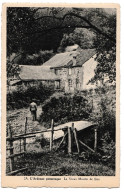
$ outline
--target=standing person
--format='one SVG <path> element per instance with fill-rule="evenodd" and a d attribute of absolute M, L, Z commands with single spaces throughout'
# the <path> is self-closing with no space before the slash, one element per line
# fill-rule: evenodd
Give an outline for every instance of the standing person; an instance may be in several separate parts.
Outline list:
<path fill-rule="evenodd" d="M 37 104 L 33 101 L 30 105 L 30 110 L 33 117 L 33 121 L 36 121 L 37 115 Z"/>

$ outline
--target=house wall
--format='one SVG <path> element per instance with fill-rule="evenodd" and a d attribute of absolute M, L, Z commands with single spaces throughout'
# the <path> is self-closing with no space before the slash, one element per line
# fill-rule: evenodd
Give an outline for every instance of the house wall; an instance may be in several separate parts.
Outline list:
<path fill-rule="evenodd" d="M 40 85 L 41 82 L 44 86 L 49 87 L 55 89 L 59 89 L 60 87 L 60 81 L 58 80 L 37 80 L 35 81 L 27 81 L 23 82 L 22 86 L 24 87 L 22 88 L 27 88 L 28 86 L 32 86 L 30 87 L 34 86 L 38 87 L 36 86 Z"/>
<path fill-rule="evenodd" d="M 59 76 L 61 80 L 60 84 L 60 88 L 66 92 L 68 93 L 69 92 L 73 93 L 73 91 L 74 93 L 77 89 L 78 91 L 82 89 L 83 73 L 83 68 L 81 67 L 75 67 L 71 68 L 64 68 L 54 69 L 54 73 Z"/>
<path fill-rule="evenodd" d="M 83 64 L 83 80 L 82 89 L 92 89 L 97 87 L 95 83 L 93 84 L 89 83 L 88 85 L 89 79 L 90 81 L 92 77 L 93 78 L 95 74 L 95 71 L 93 70 L 95 70 L 97 65 L 97 61 L 95 59 L 96 55 L 95 55 Z"/>

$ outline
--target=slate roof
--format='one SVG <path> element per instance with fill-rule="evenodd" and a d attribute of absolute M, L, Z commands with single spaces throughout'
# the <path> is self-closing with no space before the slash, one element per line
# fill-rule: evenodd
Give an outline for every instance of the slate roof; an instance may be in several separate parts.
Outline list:
<path fill-rule="evenodd" d="M 69 66 L 68 65 L 68 63 L 73 60 L 73 55 L 77 55 L 79 53 L 75 52 L 64 52 L 66 53 L 61 53 L 57 54 L 54 56 L 49 60 L 42 65 L 43 66 L 48 66 L 52 68 L 59 67 Z"/>
<path fill-rule="evenodd" d="M 96 54 L 96 50 L 94 49 L 81 49 L 79 52 L 78 56 L 76 58 L 76 64 L 77 66 L 81 66 L 92 57 Z"/>
<path fill-rule="evenodd" d="M 19 76 L 21 80 L 25 81 L 36 80 L 60 80 L 60 78 L 52 72 L 51 71 L 49 68 L 49 67 L 36 66 L 24 65 L 20 65 L 20 70 L 21 68 Z"/>
<path fill-rule="evenodd" d="M 68 67 L 69 66 L 75 67 L 76 66 L 81 66 L 88 60 L 93 56 L 94 56 L 96 52 L 95 49 L 82 49 L 78 51 L 74 51 L 62 53 L 57 54 L 54 56 L 49 60 L 42 65 L 42 66 L 46 67 L 44 66 L 49 66 L 51 68 Z M 73 61 L 76 60 L 76 63 Z"/>
<path fill-rule="evenodd" d="M 59 76 L 58 76 L 50 70 L 53 68 L 70 67 L 82 66 L 82 65 L 92 57 L 94 56 L 96 52 L 95 49 L 79 49 L 78 51 L 74 51 L 62 53 L 57 54 L 54 56 L 49 60 L 42 65 L 40 66 L 21 65 L 20 66 L 21 70 L 19 76 L 21 80 L 25 81 L 36 80 L 60 80 Z"/>

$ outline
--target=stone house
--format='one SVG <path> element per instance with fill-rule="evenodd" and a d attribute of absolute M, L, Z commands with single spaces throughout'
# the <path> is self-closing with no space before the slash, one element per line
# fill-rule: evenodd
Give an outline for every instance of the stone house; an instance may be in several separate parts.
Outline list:
<path fill-rule="evenodd" d="M 93 49 L 80 49 L 77 44 L 73 46 L 67 47 L 64 53 L 59 53 L 54 56 L 49 60 L 42 65 L 40 66 L 20 65 L 21 70 L 18 78 L 24 87 L 28 85 L 36 85 L 42 82 L 42 84 L 52 87 L 55 89 L 58 89 L 66 92 L 67 93 L 72 93 L 76 91 L 80 91 L 85 89 L 89 89 L 91 87 L 95 87 L 91 85 L 87 85 L 89 81 L 94 75 L 94 70 L 96 67 L 97 63 L 94 58 L 95 58 L 95 52 L 97 52 Z"/>
<path fill-rule="evenodd" d="M 94 75 L 94 70 L 96 67 L 96 61 L 94 60 L 95 56 L 95 50 L 93 49 L 87 49 L 85 50 L 78 48 L 75 50 L 74 51 L 75 47 L 73 45 L 71 51 L 71 47 L 67 47 L 67 51 L 66 52 L 57 54 L 48 61 L 43 64 L 42 66 L 45 67 L 49 67 L 49 68 L 54 74 L 60 78 L 59 86 L 58 87 L 66 92 L 71 92 L 80 91 L 84 89 L 87 89 L 87 86 L 86 86 L 88 82 Z M 91 87 L 93 86 L 88 86 Z M 84 79 L 85 77 L 85 81 Z"/>

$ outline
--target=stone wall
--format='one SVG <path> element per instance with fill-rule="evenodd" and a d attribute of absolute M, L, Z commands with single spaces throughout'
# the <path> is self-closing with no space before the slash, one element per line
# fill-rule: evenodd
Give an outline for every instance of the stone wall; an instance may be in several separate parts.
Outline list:
<path fill-rule="evenodd" d="M 62 67 L 64 68 L 60 68 L 54 69 L 54 73 L 59 76 L 61 80 L 60 84 L 60 88 L 64 90 L 64 91 L 68 93 L 69 92 L 70 94 L 70 92 L 72 93 L 78 90 L 78 91 L 82 89 L 83 81 L 83 68 L 81 67 L 66 68 Z"/>

